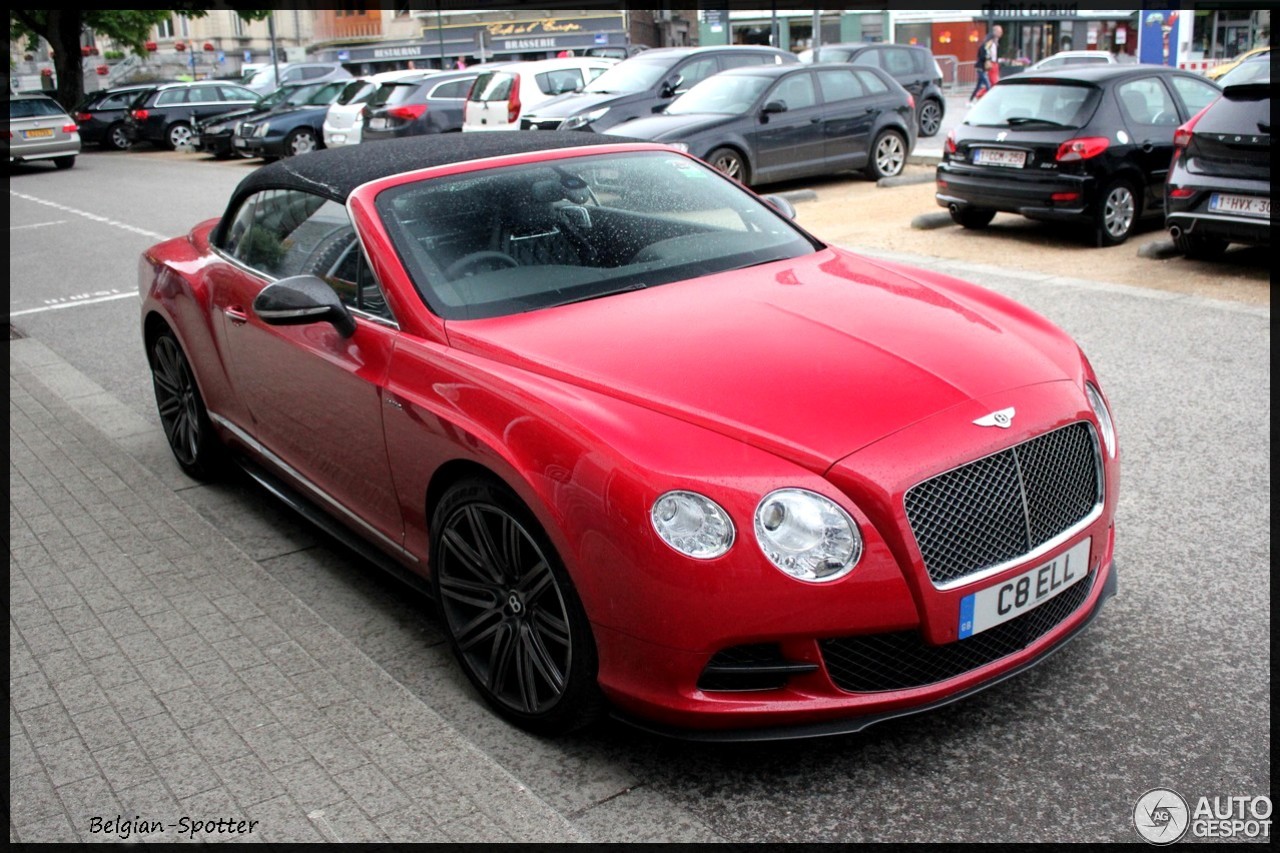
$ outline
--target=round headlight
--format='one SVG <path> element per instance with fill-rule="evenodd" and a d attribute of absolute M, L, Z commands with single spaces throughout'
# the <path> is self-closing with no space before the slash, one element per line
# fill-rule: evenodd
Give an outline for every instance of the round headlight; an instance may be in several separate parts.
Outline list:
<path fill-rule="evenodd" d="M 729 550 L 734 540 L 734 527 L 727 513 L 717 503 L 702 495 L 687 491 L 672 491 L 658 497 L 651 510 L 651 520 L 655 530 L 667 544 L 678 552 L 697 559 L 710 559 L 721 556 Z"/>
<path fill-rule="evenodd" d="M 1108 408 L 1099 390 L 1091 382 L 1085 382 L 1085 388 L 1086 396 L 1093 412 L 1098 421 L 1102 434 L 1102 439 L 1108 457 L 1114 457 L 1116 450 L 1116 437 L 1114 425 Z"/>
<path fill-rule="evenodd" d="M 765 556 L 784 573 L 801 580 L 813 582 L 829 582 L 844 576 L 855 567 L 862 553 L 862 538 L 855 522 L 841 507 L 821 495 L 801 489 L 782 489 L 766 495 L 757 507 L 754 526 L 756 537 Z"/>

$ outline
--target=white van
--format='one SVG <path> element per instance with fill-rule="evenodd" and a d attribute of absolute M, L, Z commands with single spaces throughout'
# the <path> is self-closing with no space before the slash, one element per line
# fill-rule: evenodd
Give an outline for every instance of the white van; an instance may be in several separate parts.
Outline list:
<path fill-rule="evenodd" d="M 329 107 L 323 126 L 324 145 L 329 148 L 361 143 L 363 128 L 362 112 L 365 105 L 383 83 L 392 82 L 410 77 L 423 75 L 425 71 L 408 69 L 384 72 L 353 79 L 334 103 Z"/>
<path fill-rule="evenodd" d="M 465 106 L 463 131 L 519 130 L 521 113 L 558 95 L 578 90 L 617 63 L 616 59 L 600 57 L 568 57 L 508 64 L 500 69 L 483 71 L 473 85 Z"/>

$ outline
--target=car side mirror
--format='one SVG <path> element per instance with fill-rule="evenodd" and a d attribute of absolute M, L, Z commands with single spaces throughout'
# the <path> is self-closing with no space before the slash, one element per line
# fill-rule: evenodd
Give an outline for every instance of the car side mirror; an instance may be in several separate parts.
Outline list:
<path fill-rule="evenodd" d="M 671 98 L 676 94 L 679 87 L 683 82 L 683 75 L 675 75 L 662 83 L 660 91 L 660 97 L 665 98 Z"/>
<path fill-rule="evenodd" d="M 761 197 L 764 201 L 789 220 L 794 220 L 797 214 L 796 210 L 790 201 L 781 196 L 773 194 L 768 194 Z"/>
<path fill-rule="evenodd" d="M 274 282 L 259 292 L 253 303 L 253 310 L 267 325 L 301 325 L 319 322 L 331 322 L 342 337 L 351 337 L 357 329 L 354 319 L 333 288 L 318 277 L 309 274 L 289 277 Z"/>
<path fill-rule="evenodd" d="M 765 115 L 786 112 L 788 108 L 785 102 L 780 100 L 774 100 L 766 103 L 762 109 L 762 114 Z"/>

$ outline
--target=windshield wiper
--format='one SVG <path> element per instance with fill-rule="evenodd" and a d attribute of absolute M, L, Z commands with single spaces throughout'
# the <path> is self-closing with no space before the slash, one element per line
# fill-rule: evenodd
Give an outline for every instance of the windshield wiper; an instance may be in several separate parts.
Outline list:
<path fill-rule="evenodd" d="M 1023 117 L 1010 117 L 1005 122 L 1010 126 L 1019 126 L 1027 124 L 1036 123 L 1044 124 L 1056 127 L 1068 127 L 1066 124 L 1045 118 Z"/>
<path fill-rule="evenodd" d="M 556 307 L 593 300 L 632 291 L 645 289 L 649 286 L 642 281 L 617 288 L 600 292 L 592 293 L 539 306 L 537 307 Z"/>

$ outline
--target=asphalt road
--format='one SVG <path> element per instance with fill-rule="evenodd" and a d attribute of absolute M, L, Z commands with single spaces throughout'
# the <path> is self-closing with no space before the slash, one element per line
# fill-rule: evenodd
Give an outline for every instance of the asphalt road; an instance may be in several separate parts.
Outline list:
<path fill-rule="evenodd" d="M 427 605 L 245 484 L 195 486 L 176 471 L 159 429 L 131 450 L 324 618 L 585 833 L 605 841 L 1134 841 L 1133 806 L 1148 789 L 1167 786 L 1188 798 L 1270 795 L 1270 309 L 1109 284 L 1105 268 L 1087 270 L 1090 279 L 1008 272 L 992 267 L 921 256 L 905 259 L 979 282 L 1023 302 L 1068 329 L 1088 352 L 1114 405 L 1123 452 L 1122 495 L 1117 519 L 1119 592 L 1087 632 L 1044 664 L 1010 682 L 932 713 L 875 726 L 859 735 L 804 742 L 718 746 L 667 741 L 612 723 L 562 741 L 542 741 L 507 727 L 483 709 L 450 658 Z M 38 338 L 132 409 L 156 423 L 138 327 L 137 258 L 148 246 L 219 213 L 230 191 L 252 165 L 141 151 L 84 154 L 71 171 L 34 167 L 10 170 L 10 323 L 23 334 Z"/>

